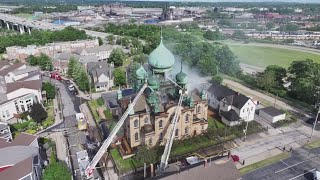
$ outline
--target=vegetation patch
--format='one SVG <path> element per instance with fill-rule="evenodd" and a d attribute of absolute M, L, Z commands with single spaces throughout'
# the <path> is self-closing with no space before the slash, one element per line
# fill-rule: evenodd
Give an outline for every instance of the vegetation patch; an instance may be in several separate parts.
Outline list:
<path fill-rule="evenodd" d="M 236 45 L 228 44 L 228 45 L 231 50 L 235 55 L 240 62 L 251 65 L 264 68 L 268 66 L 269 65 L 278 65 L 284 67 L 289 67 L 290 63 L 296 60 L 311 59 L 312 59 L 316 62 L 320 63 L 320 55 L 313 54 L 311 53 L 292 50 L 280 48 L 268 47 L 261 47 L 245 45 Z"/>
<path fill-rule="evenodd" d="M 100 107 L 101 107 L 98 102 L 98 100 L 92 100 L 88 101 L 89 108 L 90 108 L 92 113 L 94 117 L 97 122 L 100 122 L 101 119 L 99 115 L 98 116 L 97 108 Z"/>
<path fill-rule="evenodd" d="M 320 147 L 320 141 L 315 141 L 310 143 L 309 143 L 304 146 L 305 147 L 311 149 Z"/>
<path fill-rule="evenodd" d="M 279 161 L 283 159 L 284 159 L 288 158 L 290 154 L 286 152 L 284 152 L 282 153 L 277 155 L 273 157 L 269 158 L 266 159 L 255 163 L 247 166 L 240 169 L 239 170 L 242 175 L 258 169 L 266 166 Z"/>
<path fill-rule="evenodd" d="M 111 152 L 111 155 L 115 163 L 117 168 L 121 173 L 124 172 L 143 166 L 143 162 L 140 162 L 132 158 L 129 158 L 125 160 L 124 161 L 120 154 L 118 150 L 117 149 L 113 149 L 109 152 Z"/>

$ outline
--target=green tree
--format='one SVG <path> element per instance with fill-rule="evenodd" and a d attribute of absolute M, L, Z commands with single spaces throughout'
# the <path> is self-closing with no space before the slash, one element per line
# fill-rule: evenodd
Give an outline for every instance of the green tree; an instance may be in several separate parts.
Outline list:
<path fill-rule="evenodd" d="M 141 53 L 142 54 L 138 54 L 133 57 L 133 62 L 137 62 L 138 63 L 143 64 L 147 62 L 147 56 L 146 55 Z"/>
<path fill-rule="evenodd" d="M 198 63 L 198 67 L 201 73 L 212 76 L 217 74 L 217 65 L 215 59 L 211 58 L 208 56 L 205 56 L 201 57 L 201 58 Z"/>
<path fill-rule="evenodd" d="M 45 82 L 42 87 L 43 88 L 41 89 L 46 91 L 47 98 L 50 99 L 54 99 L 55 97 L 56 92 L 55 87 L 54 85 L 49 82 Z"/>
<path fill-rule="evenodd" d="M 75 67 L 77 63 L 77 62 L 73 57 L 71 58 L 70 59 L 68 65 L 68 71 L 67 72 L 68 76 L 71 76 L 72 77 Z"/>
<path fill-rule="evenodd" d="M 247 37 L 244 31 L 240 30 L 235 30 L 233 33 L 232 37 L 239 39 L 246 39 Z"/>
<path fill-rule="evenodd" d="M 215 58 L 217 60 L 219 68 L 219 72 L 220 71 L 231 76 L 235 76 L 239 75 L 241 71 L 238 60 L 237 62 L 233 53 L 228 46 L 221 46 L 223 47 L 219 47 L 216 51 Z"/>
<path fill-rule="evenodd" d="M 75 77 L 76 82 L 79 87 L 80 90 L 85 91 L 89 91 L 90 87 L 89 78 L 87 74 L 84 70 L 81 70 L 79 74 Z"/>
<path fill-rule="evenodd" d="M 223 79 L 222 77 L 218 75 L 216 75 L 212 76 L 212 79 L 210 79 L 220 84 L 222 83 Z"/>
<path fill-rule="evenodd" d="M 266 27 L 269 31 L 270 30 L 275 27 L 275 23 L 273 21 L 269 21 L 266 25 Z"/>
<path fill-rule="evenodd" d="M 289 23 L 286 25 L 280 26 L 280 30 L 279 28 L 280 31 L 290 32 L 294 32 L 299 30 L 299 26 L 295 24 L 291 23 Z"/>
<path fill-rule="evenodd" d="M 103 41 L 101 37 L 96 38 L 98 39 L 99 46 L 102 46 L 103 45 Z"/>
<path fill-rule="evenodd" d="M 52 71 L 53 69 L 53 65 L 51 59 L 45 54 L 41 54 L 38 58 L 38 64 L 42 70 Z"/>
<path fill-rule="evenodd" d="M 109 58 L 109 62 L 113 62 L 116 67 L 122 66 L 123 65 L 123 61 L 124 61 L 126 57 L 125 54 L 121 48 L 118 48 L 114 49 L 111 53 Z"/>
<path fill-rule="evenodd" d="M 72 174 L 69 172 L 68 167 L 64 164 L 60 162 L 56 162 L 58 163 L 54 163 L 50 164 L 45 168 L 43 176 L 43 180 L 71 180 L 71 178 Z"/>
<path fill-rule="evenodd" d="M 27 59 L 27 63 L 31 66 L 37 66 L 39 62 L 38 63 L 38 58 L 32 55 L 30 55 Z"/>
<path fill-rule="evenodd" d="M 135 81 L 137 77 L 136 72 L 137 68 L 138 70 L 141 65 L 140 63 L 134 62 L 130 64 L 128 75 L 128 83 L 133 86 L 134 85 L 134 81 Z"/>
<path fill-rule="evenodd" d="M 208 30 L 203 34 L 204 38 L 205 38 L 209 40 L 221 40 L 225 39 L 225 36 L 220 33 L 218 29 L 215 31 Z"/>
<path fill-rule="evenodd" d="M 114 35 L 109 35 L 108 37 L 107 35 L 107 39 L 109 43 L 109 44 L 113 45 L 114 43 L 115 38 Z"/>
<path fill-rule="evenodd" d="M 147 163 L 145 164 L 150 164 L 155 162 L 157 157 L 156 150 L 148 147 L 149 146 L 144 145 L 140 145 L 142 146 L 139 146 L 135 157 L 138 161 L 143 162 Z"/>
<path fill-rule="evenodd" d="M 117 69 L 116 67 L 113 73 L 114 77 L 114 84 L 117 86 L 121 86 L 126 84 L 126 75 L 124 71 L 119 67 Z"/>
<path fill-rule="evenodd" d="M 127 37 L 123 37 L 122 40 L 122 46 L 128 48 L 129 48 L 130 43 L 130 39 Z"/>
<path fill-rule="evenodd" d="M 43 108 L 42 104 L 38 103 L 34 103 L 31 108 L 30 115 L 32 118 L 33 119 L 38 123 L 40 123 L 48 117 L 48 115 L 44 108 Z"/>

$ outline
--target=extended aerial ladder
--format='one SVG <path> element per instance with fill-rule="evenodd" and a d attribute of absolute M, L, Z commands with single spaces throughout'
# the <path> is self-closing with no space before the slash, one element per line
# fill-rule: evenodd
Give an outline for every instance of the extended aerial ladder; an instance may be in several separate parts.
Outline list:
<path fill-rule="evenodd" d="M 168 161 L 170 154 L 173 142 L 175 136 L 176 126 L 179 114 L 183 99 L 183 92 L 181 89 L 179 93 L 180 95 L 177 107 L 176 108 L 174 117 L 171 123 L 172 124 L 171 128 L 169 132 L 169 137 L 166 143 L 163 155 L 162 154 L 160 165 L 160 170 L 159 168 L 160 173 L 164 172 L 167 167 L 168 163 Z"/>
<path fill-rule="evenodd" d="M 94 171 L 95 167 L 102 157 L 103 155 L 110 145 L 113 139 L 114 138 L 126 119 L 131 111 L 132 111 L 139 98 L 147 87 L 148 87 L 147 84 L 144 84 L 139 91 L 132 102 L 133 103 L 130 103 L 128 107 L 116 125 L 113 129 L 108 137 L 103 143 L 99 150 L 94 157 L 87 167 L 85 171 L 85 173 L 88 179 L 91 177 Z"/>

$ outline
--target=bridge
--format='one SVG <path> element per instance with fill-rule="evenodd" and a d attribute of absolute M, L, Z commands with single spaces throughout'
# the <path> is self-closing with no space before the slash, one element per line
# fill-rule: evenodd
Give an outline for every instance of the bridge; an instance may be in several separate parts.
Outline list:
<path fill-rule="evenodd" d="M 6 28 L 10 30 L 15 30 L 20 32 L 21 34 L 26 33 L 31 33 L 31 29 L 48 30 L 60 30 L 64 28 L 64 26 L 41 21 L 34 20 L 30 20 L 25 18 L 17 17 L 12 15 L 0 13 L 0 25 L 2 28 Z"/>

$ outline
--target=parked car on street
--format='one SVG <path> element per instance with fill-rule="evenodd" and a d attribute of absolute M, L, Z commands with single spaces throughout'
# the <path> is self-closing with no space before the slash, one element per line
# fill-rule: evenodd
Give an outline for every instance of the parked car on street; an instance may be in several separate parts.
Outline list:
<path fill-rule="evenodd" d="M 75 88 L 73 84 L 72 84 L 68 86 L 69 91 L 71 92 L 75 90 Z"/>
<path fill-rule="evenodd" d="M 60 73 L 54 72 L 50 74 L 50 77 L 53 79 L 60 80 L 58 81 L 62 80 L 61 76 L 58 74 Z"/>

